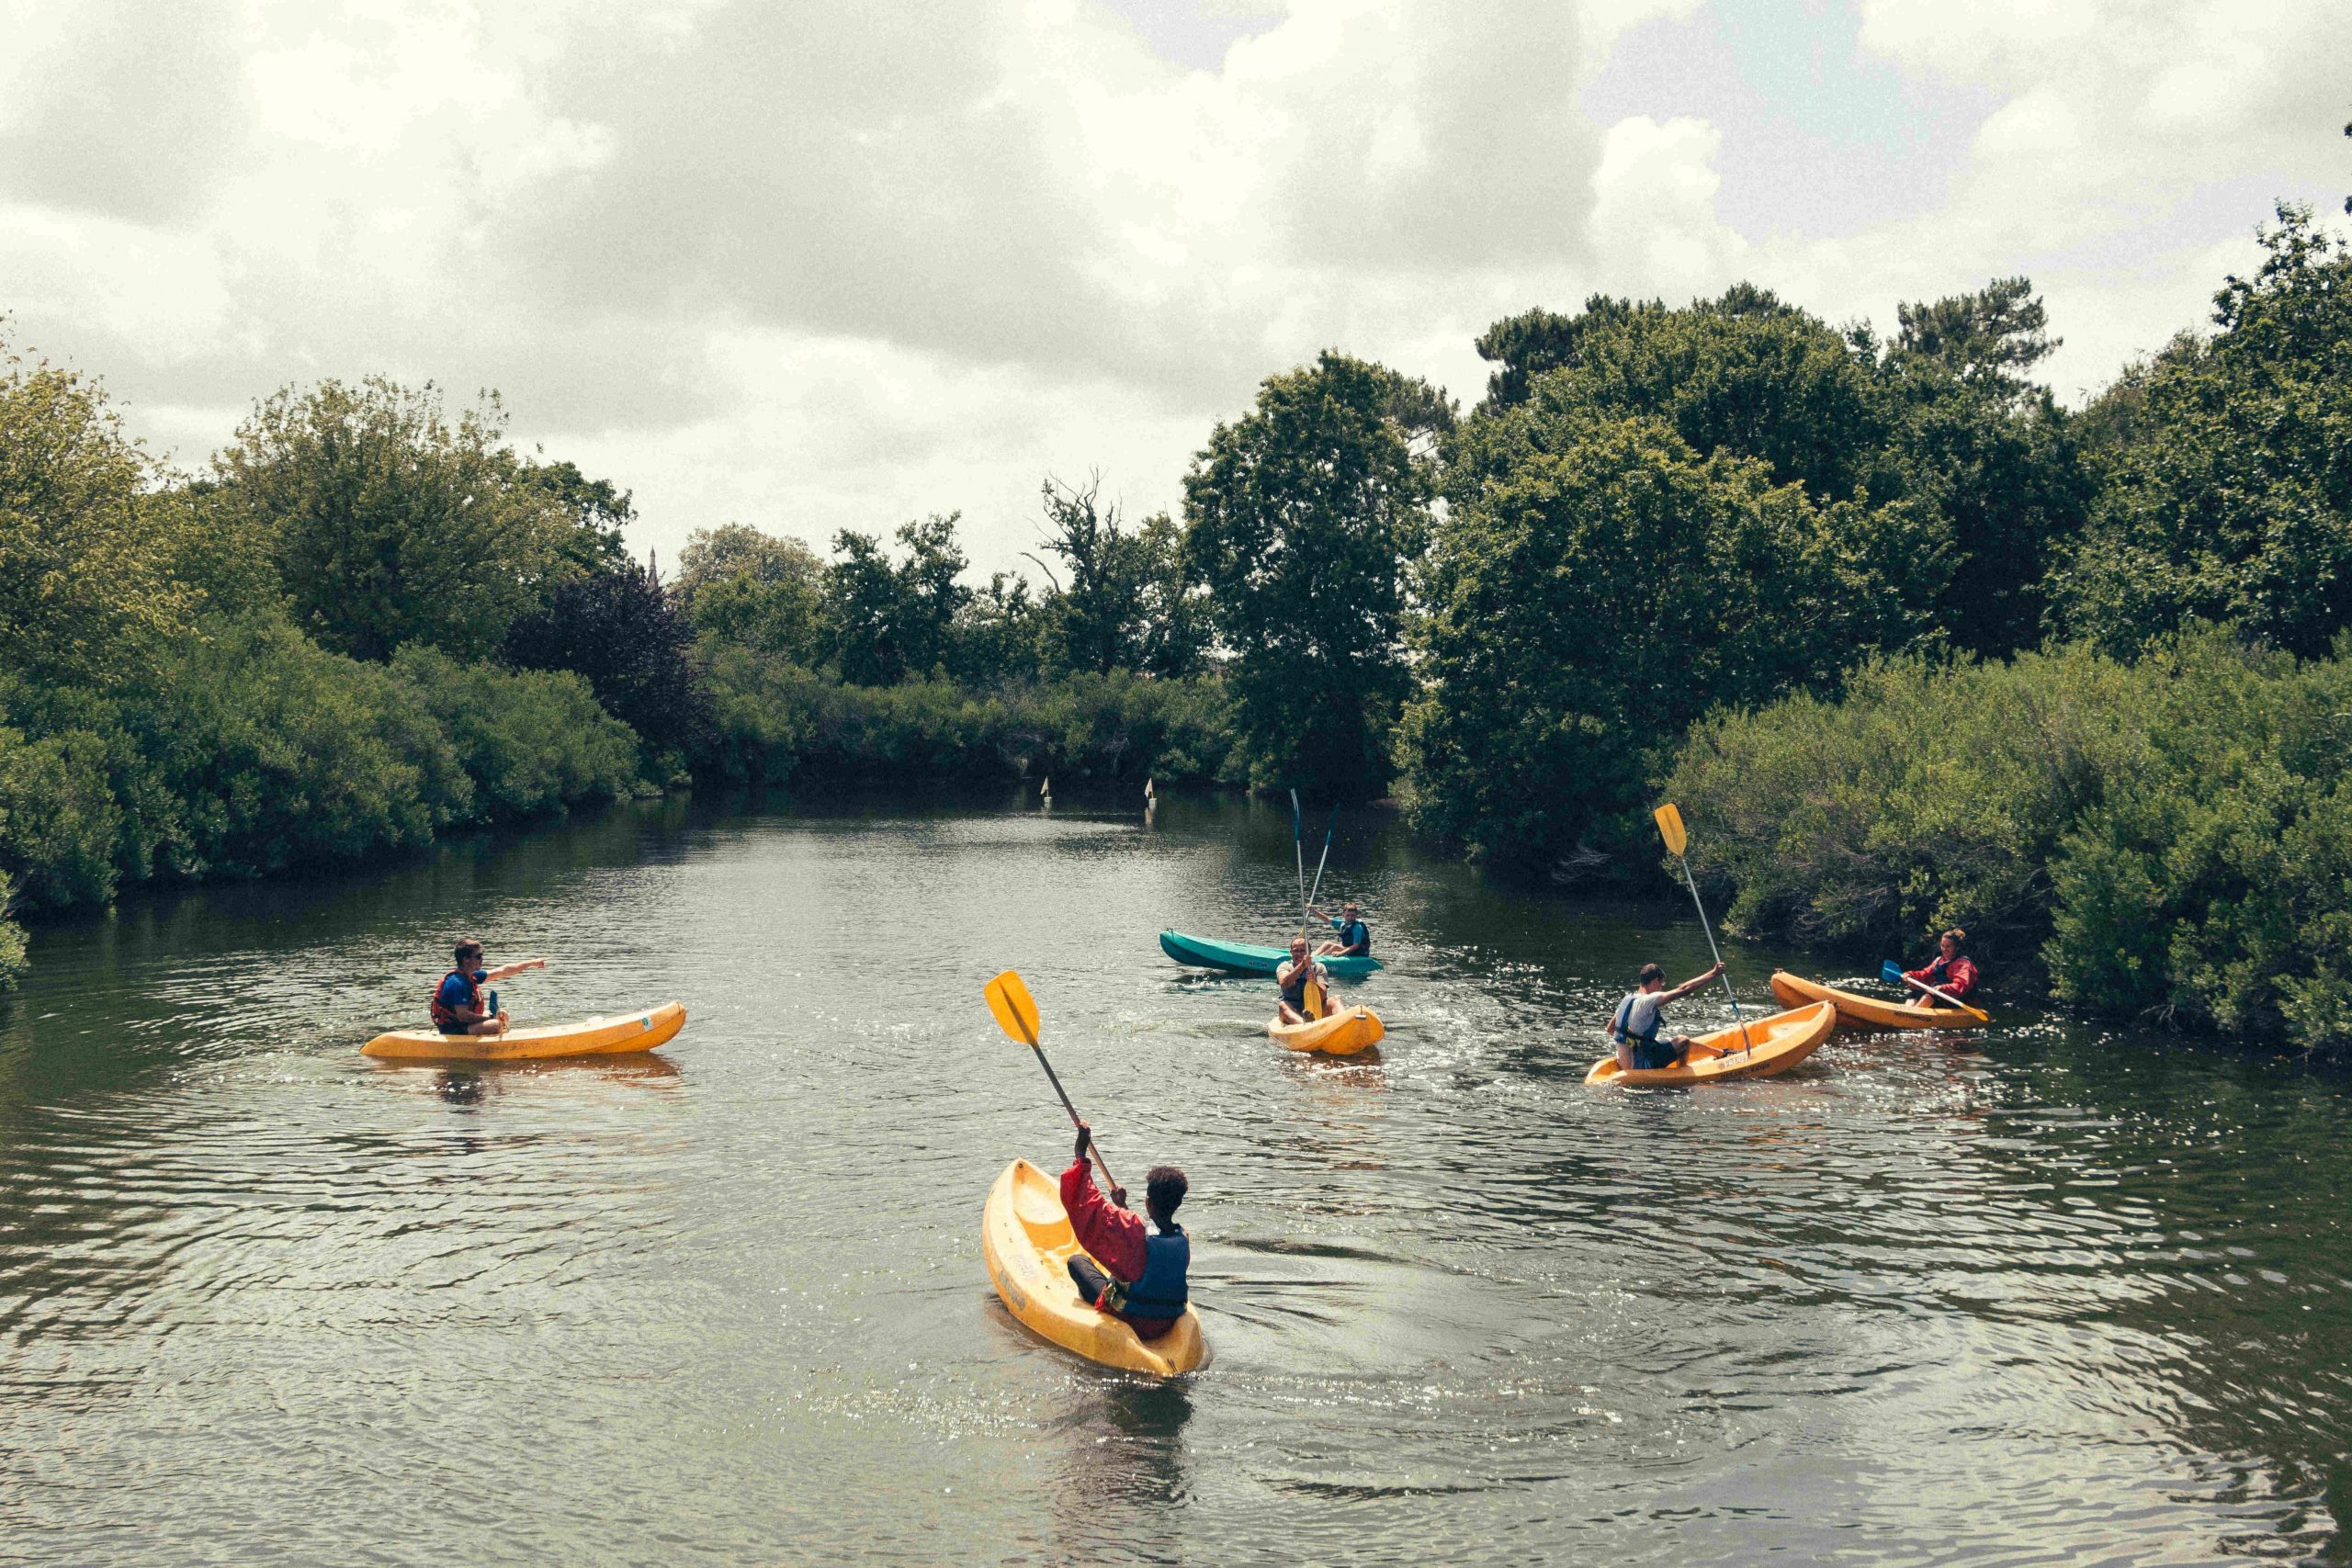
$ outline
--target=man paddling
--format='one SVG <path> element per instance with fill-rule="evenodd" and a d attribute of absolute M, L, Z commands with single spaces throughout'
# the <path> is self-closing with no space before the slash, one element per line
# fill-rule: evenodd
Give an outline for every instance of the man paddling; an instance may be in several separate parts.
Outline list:
<path fill-rule="evenodd" d="M 1148 1224 L 1126 1210 L 1126 1190 L 1114 1186 L 1107 1202 L 1095 1185 L 1088 1158 L 1091 1129 L 1082 1121 L 1078 1123 L 1074 1161 L 1059 1177 L 1060 1198 L 1084 1255 L 1071 1257 L 1067 1269 L 1082 1298 L 1102 1311 L 1123 1320 L 1147 1341 L 1169 1332 L 1186 1307 L 1190 1239 L 1173 1217 L 1189 1189 L 1185 1173 L 1171 1165 L 1154 1167 L 1147 1175 Z"/>
<path fill-rule="evenodd" d="M 482 986 L 547 965 L 545 958 L 528 960 L 490 970 L 480 967 L 485 952 L 480 942 L 469 939 L 458 942 L 453 952 L 456 965 L 438 984 L 428 1005 L 434 1029 L 446 1035 L 494 1035 L 503 1033 L 509 1025 L 508 1012 L 498 1007 L 495 991 L 484 996 Z"/>
<path fill-rule="evenodd" d="M 1966 931 L 1955 927 L 1941 934 L 1939 956 L 1918 970 L 1905 972 L 1906 977 L 1945 993 L 1943 998 L 1923 993 L 1915 999 L 1928 1008 L 1947 1007 L 1964 1002 L 1981 978 L 1977 966 L 1963 952 Z"/>
<path fill-rule="evenodd" d="M 1278 1011 L 1282 1022 L 1295 1025 L 1312 1021 L 1308 1012 L 1307 987 L 1311 981 L 1321 987 L 1325 1017 L 1337 1003 L 1330 990 L 1329 975 L 1310 953 L 1306 938 L 1301 934 L 1291 941 L 1289 961 L 1278 968 L 1276 976 L 1279 988 Z"/>
<path fill-rule="evenodd" d="M 1327 919 L 1337 934 L 1336 940 L 1323 942 L 1318 950 L 1320 956 L 1369 956 L 1371 952 L 1371 935 L 1368 926 L 1362 920 L 1358 903 L 1351 900 L 1344 903 L 1341 916 L 1338 918 L 1329 916 L 1317 907 L 1309 906 L 1317 917 Z"/>
<path fill-rule="evenodd" d="M 1693 1041 L 1681 1035 L 1660 1042 L 1664 1007 L 1706 986 L 1724 971 L 1720 961 L 1713 968 L 1669 990 L 1665 987 L 1663 969 L 1655 963 L 1645 964 L 1638 973 L 1636 988 L 1619 1004 L 1609 1029 L 1619 1067 L 1629 1070 L 1656 1070 L 1681 1065 Z"/>

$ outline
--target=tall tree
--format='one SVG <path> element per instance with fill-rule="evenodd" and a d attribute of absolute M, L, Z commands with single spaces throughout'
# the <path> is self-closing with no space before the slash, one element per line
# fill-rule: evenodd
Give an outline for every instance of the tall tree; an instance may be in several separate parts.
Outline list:
<path fill-rule="evenodd" d="M 651 560 L 642 565 L 625 559 L 619 566 L 560 585 L 542 605 L 517 617 L 508 631 L 504 650 L 509 662 L 526 669 L 572 671 L 586 679 L 602 706 L 634 729 L 652 754 L 689 752 L 709 727 L 708 703 L 692 658 L 693 628 L 661 582 Z"/>
<path fill-rule="evenodd" d="M 1053 586 L 1045 607 L 1053 664 L 1061 669 L 1105 673 L 1122 668 L 1173 676 L 1196 669 L 1207 636 L 1196 587 L 1189 575 L 1179 530 L 1165 514 L 1155 515 L 1137 529 L 1124 525 L 1116 506 L 1101 504 L 1099 473 L 1080 487 L 1065 486 L 1048 478 L 1043 487 L 1046 552 L 1059 560 L 1061 570 L 1032 555 Z"/>
<path fill-rule="evenodd" d="M 968 563 L 956 538 L 956 513 L 902 525 L 894 536 L 909 553 L 898 563 L 874 536 L 844 529 L 833 540 L 837 558 L 828 569 L 826 583 L 827 621 L 833 639 L 832 656 L 843 681 L 855 685 L 887 685 L 946 669 L 953 652 L 955 623 L 972 592 L 957 581 Z"/>
<path fill-rule="evenodd" d="M 772 536 L 744 525 L 730 524 L 693 533 L 679 558 L 679 572 L 672 590 L 697 633 L 812 668 L 824 660 L 831 639 L 825 620 L 827 566 L 799 539 Z"/>
<path fill-rule="evenodd" d="M 450 422 L 436 387 L 405 388 L 379 377 L 355 386 L 329 379 L 301 393 L 288 387 L 258 406 L 213 465 L 221 493 L 266 536 L 299 625 L 331 649 L 380 660 L 408 641 L 430 642 L 462 657 L 481 657 L 501 646 L 509 625 L 558 584 L 582 575 L 577 502 L 525 472 L 504 441 L 505 416 L 494 394 Z"/>
<path fill-rule="evenodd" d="M 2352 249 L 2317 225 L 2311 208 L 2285 203 L 2263 236 L 2267 259 L 2252 278 L 2231 277 L 2215 297 L 2214 336 L 2176 345 L 2131 378 L 2122 392 L 2132 406 L 2100 410 L 2098 466 L 2105 482 L 2091 520 L 2054 572 L 2054 616 L 2061 630 L 2092 638 L 2112 652 L 2133 652 L 2188 620 L 2222 622 L 2304 657 L 2323 655 L 2352 623 Z"/>
<path fill-rule="evenodd" d="M 1327 351 L 1316 364 L 1267 378 L 1250 415 L 1216 427 L 1185 478 L 1186 557 L 1209 591 L 1216 631 L 1232 656 L 1228 678 L 1253 778 L 1261 784 L 1301 783 L 1323 793 L 1359 797 L 1379 792 L 1391 773 L 1387 735 L 1410 679 L 1403 657 L 1407 566 L 1423 547 L 1435 466 L 1397 416 L 1398 408 L 1442 406 L 1442 398 L 1410 393 L 1408 379 L 1383 367 Z"/>

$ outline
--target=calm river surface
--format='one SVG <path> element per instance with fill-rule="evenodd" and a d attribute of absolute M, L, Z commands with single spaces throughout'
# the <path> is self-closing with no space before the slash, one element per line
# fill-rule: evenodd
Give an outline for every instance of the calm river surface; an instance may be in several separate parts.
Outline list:
<path fill-rule="evenodd" d="M 69 1564 L 952 1562 L 2174 1562 L 2252 1555 L 2346 1562 L 2352 1506 L 2352 1087 L 2344 1078 L 2012 1017 L 1984 1036 L 1843 1035 L 1792 1077 L 1695 1092 L 1588 1092 L 1599 1023 L 1644 957 L 1687 974 L 1707 960 L 1685 906 L 1627 911 L 1520 897 L 1420 852 L 1378 818 L 1344 825 L 1326 887 L 1366 900 L 1387 971 L 1351 991 L 1390 1023 L 1376 1063 L 1294 1057 L 1263 1038 L 1268 987 L 1180 971 L 1155 946 L 1161 927 L 1271 941 L 1295 903 L 1287 809 L 1171 801 L 1149 829 L 1124 801 L 1040 814 L 1011 804 L 745 811 L 670 802 L 334 881 L 206 890 L 38 932 L 29 985 L 0 1004 L 0 1560 Z M 1007 964 L 1027 975 L 1061 1076 L 1120 1167 L 1182 1162 L 1211 1368 L 1164 1388 L 1099 1372 L 1031 1339 L 995 1305 L 978 1251 L 982 1196 L 1012 1156 L 1065 1164 L 1069 1130 L 1036 1066 L 992 1027 L 979 987 Z M 690 1023 L 660 1056 L 452 1073 L 362 1059 L 369 1034 L 416 1019 L 458 933 L 554 967 L 501 987 L 519 1014 L 544 1021 L 683 998 Z M 1731 952 L 1747 1001 L 1785 953 Z"/>

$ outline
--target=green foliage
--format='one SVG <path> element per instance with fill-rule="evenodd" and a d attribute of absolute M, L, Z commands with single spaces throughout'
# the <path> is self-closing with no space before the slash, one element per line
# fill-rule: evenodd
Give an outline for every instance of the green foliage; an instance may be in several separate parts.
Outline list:
<path fill-rule="evenodd" d="M 1898 304 L 1899 331 L 1894 352 L 1898 358 L 1937 363 L 1971 388 L 2007 398 L 2025 398 L 2035 389 L 2025 374 L 2057 348 L 2063 341 L 2049 336 L 2046 308 L 2025 276 L 1995 279 L 1984 290 L 1925 304 Z"/>
<path fill-rule="evenodd" d="M 825 619 L 826 568 L 799 539 L 776 537 L 742 525 L 729 524 L 714 530 L 695 530 L 680 556 L 680 571 L 672 588 L 698 635 L 719 644 L 748 649 L 796 664 L 814 668 L 831 645 Z"/>
<path fill-rule="evenodd" d="M 360 658 L 382 660 L 406 643 L 422 641 L 469 659 L 496 651 L 513 620 L 603 550 L 607 503 L 564 472 L 524 464 L 503 444 L 504 415 L 494 396 L 449 423 L 433 385 L 413 389 L 373 377 L 354 388 L 330 379 L 301 394 L 288 387 L 260 404 L 214 463 L 220 499 L 266 542 L 298 625 L 325 647 Z"/>
<path fill-rule="evenodd" d="M 1797 486 L 1776 484 L 1763 463 L 1721 454 L 1702 459 L 1662 420 L 1606 418 L 1550 403 L 1540 394 L 1486 434 L 1521 455 L 1441 522 L 1425 574 L 1420 694 L 1408 707 L 1400 739 L 1414 818 L 1425 829 L 1518 866 L 1541 869 L 1586 844 L 1613 851 L 1645 808 L 1646 788 L 1691 720 L 1714 705 L 1753 705 L 1795 688 L 1828 686 L 1860 651 L 1905 646 L 1930 633 L 1925 608 L 1940 586 L 1940 524 L 1901 506 L 1818 505 Z"/>
<path fill-rule="evenodd" d="M 1046 525 L 1044 548 L 1061 561 L 1061 573 L 1032 555 L 1054 584 L 1044 607 L 1046 667 L 1062 671 L 1103 674 L 1126 668 L 1180 676 L 1196 669 L 1208 639 L 1206 614 L 1185 561 L 1181 533 L 1165 514 L 1152 516 L 1139 530 L 1123 526 L 1116 506 L 1099 506 L 1100 476 L 1082 488 L 1063 487 L 1049 479 L 1041 489 Z"/>
<path fill-rule="evenodd" d="M 1342 798 L 1376 793 L 1390 775 L 1388 734 L 1411 680 L 1403 658 L 1407 567 L 1422 550 L 1433 490 L 1433 465 L 1395 411 L 1442 405 L 1435 395 L 1413 396 L 1407 379 L 1384 367 L 1328 352 L 1315 365 L 1267 378 L 1252 412 L 1232 424 L 1219 424 L 1185 478 L 1186 559 L 1209 593 L 1218 636 L 1234 655 L 1227 674 L 1252 780 L 1263 785 L 1291 781 Z"/>
<path fill-rule="evenodd" d="M 954 624 L 971 594 L 956 579 L 969 563 L 955 538 L 956 513 L 901 525 L 895 536 L 909 555 L 896 563 L 875 537 L 845 529 L 835 536 L 836 561 L 827 569 L 825 588 L 831 662 L 848 684 L 880 686 L 946 671 L 952 654 Z"/>
<path fill-rule="evenodd" d="M 0 347 L 0 667 L 58 682 L 107 679 L 130 671 L 165 638 L 182 632 L 198 596 L 165 570 L 175 543 L 171 511 L 147 495 L 154 467 L 127 435 L 97 383 L 40 361 L 28 364 Z"/>
<path fill-rule="evenodd" d="M 1878 954 L 1914 948 L 1938 927 L 1963 923 L 1996 970 L 2045 971 L 2054 995 L 2097 1011 L 2216 1030 L 2247 1041 L 2338 1053 L 2352 1051 L 2352 642 L 2327 660 L 2301 664 L 2206 629 L 2159 646 L 2135 664 L 2118 663 L 2080 644 L 2001 664 L 1941 669 L 1916 659 L 1866 667 L 1837 703 L 1799 696 L 1747 716 L 1719 716 L 1700 726 L 1666 787 L 1690 823 L 1693 865 L 1709 883 L 1736 891 L 1729 919 L 1742 931 Z"/>
<path fill-rule="evenodd" d="M 412 645 L 394 657 L 392 672 L 420 695 L 424 708 L 438 721 L 458 764 L 473 783 L 470 814 L 478 819 L 522 818 L 558 812 L 573 804 L 614 798 L 629 791 L 638 777 L 638 738 L 631 728 L 602 707 L 586 680 L 574 672 L 463 664 L 435 649 Z"/>
<path fill-rule="evenodd" d="M 2208 342 L 2177 342 L 2154 362 L 2127 376 L 2096 411 L 2103 441 L 2097 460 L 2106 481 L 2088 526 L 2056 571 L 2056 618 L 2066 630 L 2127 654 L 2192 619 L 2221 620 L 2300 655 L 2319 656 L 2352 621 L 2352 251 L 2317 227 L 2308 208 L 2280 206 L 2278 224 L 2263 234 L 2268 256 L 2255 278 L 2231 278 L 2215 298 L 2219 333 Z"/>
<path fill-rule="evenodd" d="M 707 701 L 692 658 L 695 630 L 650 568 L 625 560 L 553 589 L 543 605 L 518 617 L 509 629 L 504 649 L 506 660 L 524 670 L 569 671 L 582 677 L 604 709 L 637 733 L 656 756 L 679 761 L 699 742 L 708 724 Z"/>

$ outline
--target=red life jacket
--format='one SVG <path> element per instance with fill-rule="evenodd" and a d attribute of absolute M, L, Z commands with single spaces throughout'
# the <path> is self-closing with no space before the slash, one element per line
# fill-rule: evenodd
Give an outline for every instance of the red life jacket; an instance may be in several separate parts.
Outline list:
<path fill-rule="evenodd" d="M 1939 956 L 1917 977 L 1957 998 L 1964 998 L 1979 979 L 1977 966 L 1964 953 L 1948 961 Z M 1938 1005 L 1939 998 L 1928 997 L 1924 998 L 1928 1005 Z"/>
<path fill-rule="evenodd" d="M 467 1005 L 477 1012 L 481 1011 L 480 987 L 471 976 L 453 968 L 434 987 L 429 999 L 429 1013 L 433 1026 L 437 1030 L 463 1029 L 469 1021 L 462 1020 L 442 1001 L 442 992 L 448 977 L 461 978 L 467 988 Z"/>

